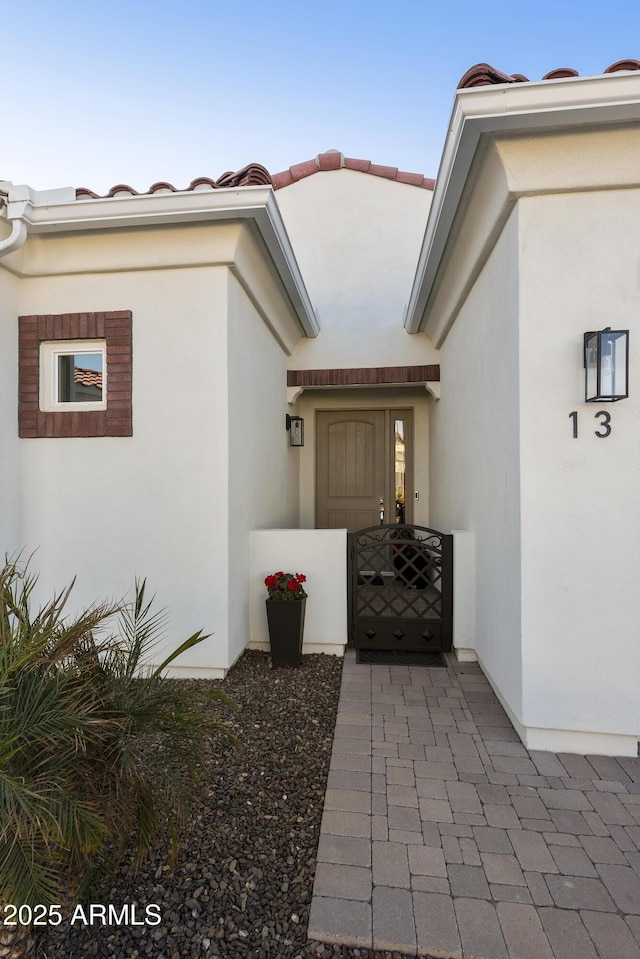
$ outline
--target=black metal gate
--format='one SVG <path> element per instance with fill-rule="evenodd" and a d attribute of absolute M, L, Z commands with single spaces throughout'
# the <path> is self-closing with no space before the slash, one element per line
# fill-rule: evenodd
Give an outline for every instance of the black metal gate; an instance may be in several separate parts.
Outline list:
<path fill-rule="evenodd" d="M 421 526 L 393 524 L 374 526 L 349 534 L 349 568 L 350 644 L 359 649 L 444 652 L 452 648 L 453 587 L 453 537 Z"/>

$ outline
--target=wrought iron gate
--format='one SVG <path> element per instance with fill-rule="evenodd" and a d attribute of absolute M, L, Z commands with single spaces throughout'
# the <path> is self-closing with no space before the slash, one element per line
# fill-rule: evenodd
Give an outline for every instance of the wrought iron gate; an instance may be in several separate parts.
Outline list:
<path fill-rule="evenodd" d="M 349 534 L 350 642 L 357 649 L 445 652 L 452 648 L 453 585 L 453 537 L 421 526 L 393 524 L 374 526 Z"/>

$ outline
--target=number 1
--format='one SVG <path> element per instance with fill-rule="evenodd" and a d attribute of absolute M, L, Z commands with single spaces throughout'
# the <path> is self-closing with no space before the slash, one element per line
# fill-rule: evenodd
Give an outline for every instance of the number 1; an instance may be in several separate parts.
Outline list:
<path fill-rule="evenodd" d="M 574 411 L 569 414 L 569 418 L 573 420 L 573 438 L 578 438 L 578 415 L 577 411 Z"/>

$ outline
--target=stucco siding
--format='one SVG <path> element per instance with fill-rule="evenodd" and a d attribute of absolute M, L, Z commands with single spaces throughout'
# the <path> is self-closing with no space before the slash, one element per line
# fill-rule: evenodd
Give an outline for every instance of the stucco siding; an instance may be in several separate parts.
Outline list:
<path fill-rule="evenodd" d="M 523 692 L 523 718 L 529 727 L 637 736 L 640 732 L 638 629 L 640 621 L 640 497 L 638 493 L 640 397 L 635 372 L 640 366 L 638 319 L 640 312 L 640 190 L 621 189 L 522 198 L 519 203 L 521 232 L 521 389 Z M 620 403 L 584 404 L 583 333 L 607 327 L 630 328 L 630 397 Z M 601 409 L 611 415 L 611 436 L 602 439 L 595 435 L 602 421 L 594 416 Z M 578 438 L 573 439 L 571 411 L 578 414 Z"/>
<path fill-rule="evenodd" d="M 19 488 L 18 401 L 18 341 L 17 308 L 19 293 L 19 279 L 0 267 L 0 448 L 2 452 L 2 468 L 0 472 L 0 550 L 12 554 L 20 547 L 19 526 L 20 504 Z"/>
<path fill-rule="evenodd" d="M 218 667 L 227 660 L 227 610 L 228 398 L 226 382 L 227 267 L 163 271 L 111 272 L 23 280 L 19 311 L 24 314 L 129 309 L 133 315 L 133 436 L 125 438 L 21 439 L 21 543 L 27 551 L 37 550 L 33 567 L 40 571 L 43 593 L 59 588 L 77 576 L 73 605 L 81 606 L 106 596 L 118 597 L 132 589 L 135 576 L 146 576 L 160 606 L 166 606 L 170 616 L 170 640 L 172 646 L 200 627 L 213 634 L 206 644 L 182 656 L 181 666 Z"/>
<path fill-rule="evenodd" d="M 249 533 L 254 529 L 297 527 L 299 491 L 298 484 L 300 450 L 289 447 L 285 421 L 287 411 L 286 394 L 286 354 L 235 277 L 229 275 L 229 303 L 228 350 L 229 465 L 228 520 L 229 526 L 229 666 L 249 642 Z"/>
<path fill-rule="evenodd" d="M 513 716 L 521 717 L 522 705 L 520 595 L 520 503 L 518 341 L 518 215 L 513 211 L 460 310 L 440 353 L 442 400 L 432 405 L 431 446 L 431 522 L 436 528 L 470 530 L 476 535 L 476 652 Z"/>
<path fill-rule="evenodd" d="M 403 327 L 403 317 L 413 279 L 432 195 L 431 191 L 341 168 L 311 176 L 277 192 L 277 200 L 306 285 L 317 312 L 321 329 L 316 339 L 300 341 L 289 362 L 289 368 L 300 369 L 391 366 L 435 363 L 438 357 L 425 334 L 408 335 Z"/>

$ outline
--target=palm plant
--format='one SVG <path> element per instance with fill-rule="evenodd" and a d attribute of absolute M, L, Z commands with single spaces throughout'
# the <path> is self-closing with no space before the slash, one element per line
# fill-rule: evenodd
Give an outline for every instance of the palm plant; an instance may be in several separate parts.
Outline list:
<path fill-rule="evenodd" d="M 29 906 L 64 903 L 106 877 L 131 842 L 134 861 L 137 865 L 161 837 L 168 836 L 174 852 L 198 774 L 203 771 L 207 745 L 214 730 L 225 731 L 206 708 L 206 699 L 211 696 L 230 702 L 218 689 L 166 680 L 162 672 L 178 655 L 205 639 L 201 631 L 188 638 L 157 668 L 146 667 L 150 651 L 161 637 L 165 623 L 163 613 L 154 613 L 145 597 L 145 582 L 137 583 L 133 603 L 100 603 L 71 618 L 64 613 L 71 586 L 31 615 L 31 600 L 36 578 L 17 562 L 9 559 L 0 571 L 0 904 L 17 903 Z M 22 956 L 26 945 L 10 941 L 25 928 L 18 926 L 2 928 L 0 956 Z M 116 620 L 117 632 L 100 639 L 101 631 Z"/>
<path fill-rule="evenodd" d="M 207 684 L 181 682 L 164 677 L 165 669 L 180 655 L 207 637 L 200 631 L 185 640 L 159 666 L 151 668 L 146 665 L 151 651 L 165 635 L 166 614 L 152 610 L 153 599 L 146 600 L 146 583 L 136 582 L 134 601 L 120 609 L 118 636 L 102 644 L 86 643 L 80 663 L 92 673 L 94 694 L 98 696 L 104 721 L 93 743 L 90 757 L 97 777 L 94 786 L 106 806 L 110 821 L 111 861 L 118 862 L 127 845 L 131 844 L 134 866 L 140 865 L 161 834 L 170 840 L 172 857 L 178 852 L 180 826 L 188 813 L 195 785 L 204 770 L 206 747 L 214 731 L 233 738 L 227 728 L 216 720 L 206 708 L 211 697 L 235 705 L 222 691 Z M 120 828 L 123 815 L 135 826 L 123 835 Z M 108 871 L 108 860 L 102 867 Z"/>

